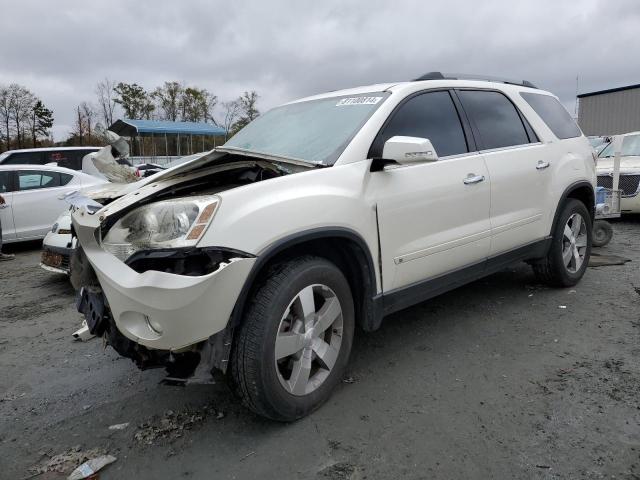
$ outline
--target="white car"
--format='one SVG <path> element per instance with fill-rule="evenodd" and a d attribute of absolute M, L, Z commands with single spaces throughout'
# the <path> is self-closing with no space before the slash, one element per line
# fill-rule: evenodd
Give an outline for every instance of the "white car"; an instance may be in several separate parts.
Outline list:
<path fill-rule="evenodd" d="M 51 164 L 74 170 L 82 170 L 82 160 L 87 154 L 97 152 L 102 147 L 45 147 L 41 148 L 10 150 L 0 154 L 0 165 L 12 165 L 21 164 L 40 165 Z"/>
<path fill-rule="evenodd" d="M 63 196 L 68 193 L 82 188 L 106 183 L 105 181 L 78 171 L 56 166 L 38 165 L 0 165 L 0 192 L 6 203 L 0 206 L 0 219 L 2 226 L 3 243 L 42 239 L 51 230 L 52 226 L 59 214 L 68 208 L 68 204 L 63 200 Z"/>
<path fill-rule="evenodd" d="M 621 200 L 620 204 L 622 213 L 640 213 L 640 132 L 633 132 L 622 135 L 622 146 L 620 160 L 620 167 L 619 188 L 621 191 Z M 611 189 L 613 185 L 614 142 L 610 142 L 600 153 L 597 163 L 597 184 L 599 186 Z"/>
<path fill-rule="evenodd" d="M 367 86 L 314 96 L 277 107 L 252 122 L 226 144 L 190 162 L 138 182 L 139 187 L 95 212 L 80 208 L 71 215 L 80 246 L 71 283 L 82 288 L 79 309 L 84 312 L 90 329 L 142 368 L 165 366 L 172 382 L 210 381 L 214 369 L 222 370 L 245 406 L 268 418 L 290 422 L 311 412 L 324 402 L 345 373 L 356 323 L 367 331 L 376 330 L 387 315 L 523 260 L 530 262 L 540 279 L 554 286 L 575 286 L 586 270 L 590 254 L 594 210 L 595 158 L 588 141 L 555 97 L 528 84 L 455 79 L 435 72 L 415 81 Z"/>
<path fill-rule="evenodd" d="M 69 275 L 71 270 L 71 259 L 74 251 L 77 245 L 77 238 L 72 236 L 71 223 L 71 208 L 67 208 L 59 216 L 56 220 L 51 229 L 46 235 L 43 240 L 40 266 L 44 269 L 55 273 L 59 273 Z M 84 197 L 94 201 L 100 202 L 120 194 L 127 188 L 131 188 L 126 184 L 121 184 L 107 183 L 80 190 L 78 193 Z M 67 198 L 67 201 L 72 203 L 73 199 Z"/>

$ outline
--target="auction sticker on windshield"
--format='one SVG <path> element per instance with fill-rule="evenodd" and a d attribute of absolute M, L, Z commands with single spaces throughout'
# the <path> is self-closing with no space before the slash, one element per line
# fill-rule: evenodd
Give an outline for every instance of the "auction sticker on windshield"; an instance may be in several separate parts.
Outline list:
<path fill-rule="evenodd" d="M 374 105 L 378 103 L 383 97 L 362 96 L 364 97 L 350 97 L 341 99 L 337 102 L 336 106 L 359 105 Z"/>

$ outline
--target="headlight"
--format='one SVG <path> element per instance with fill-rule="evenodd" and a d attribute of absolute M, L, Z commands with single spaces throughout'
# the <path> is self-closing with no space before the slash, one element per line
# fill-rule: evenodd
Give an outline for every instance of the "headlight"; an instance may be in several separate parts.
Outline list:
<path fill-rule="evenodd" d="M 171 248 L 193 246 L 200 240 L 215 213 L 220 202 L 219 197 L 203 196 L 163 201 L 144 206 L 129 213 L 117 221 L 109 230 L 102 242 L 103 248 L 123 261 L 137 251 L 147 249 Z"/>

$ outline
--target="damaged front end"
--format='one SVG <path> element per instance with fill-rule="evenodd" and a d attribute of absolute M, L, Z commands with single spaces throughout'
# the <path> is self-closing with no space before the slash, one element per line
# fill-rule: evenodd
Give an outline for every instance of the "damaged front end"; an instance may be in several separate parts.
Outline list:
<path fill-rule="evenodd" d="M 165 368 L 167 375 L 164 381 L 169 384 L 212 383 L 215 369 L 226 373 L 227 361 L 230 351 L 233 329 L 226 328 L 202 341 L 177 350 L 150 348 L 126 336 L 118 329 L 108 301 L 95 273 L 82 248 L 78 248 L 73 257 L 72 284 L 79 288 L 76 303 L 77 310 L 84 315 L 90 335 L 103 337 L 105 345 L 110 346 L 122 356 L 131 359 L 141 371 L 156 368 Z M 152 252 L 134 255 L 128 265 L 136 271 L 144 271 L 149 268 L 161 268 L 174 274 L 192 276 L 202 274 L 227 260 L 232 253 L 209 250 L 201 251 L 192 250 L 175 252 Z"/>
<path fill-rule="evenodd" d="M 73 228 L 80 244 L 72 259 L 71 282 L 78 291 L 78 310 L 85 315 L 90 333 L 101 337 L 121 355 L 131 359 L 141 369 L 165 367 L 170 383 L 211 382 L 214 369 L 225 371 L 231 346 L 233 330 L 229 322 L 237 300 L 256 261 L 255 255 L 230 248 L 202 245 L 200 241 L 206 233 L 223 201 L 220 195 L 224 191 L 309 169 L 301 166 L 285 165 L 263 159 L 213 151 L 189 163 L 141 181 L 139 186 L 97 210 L 92 205 L 80 206 L 73 214 Z"/>

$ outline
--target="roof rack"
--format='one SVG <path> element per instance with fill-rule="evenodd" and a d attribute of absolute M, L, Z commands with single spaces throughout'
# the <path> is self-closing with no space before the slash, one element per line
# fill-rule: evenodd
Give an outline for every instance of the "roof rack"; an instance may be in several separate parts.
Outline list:
<path fill-rule="evenodd" d="M 429 72 L 411 81 L 440 80 L 448 79 L 453 80 L 476 80 L 493 82 L 516 85 L 532 88 L 537 88 L 532 82 L 525 80 L 514 80 L 484 75 L 465 74 L 443 73 L 435 71 L 433 72 Z"/>

